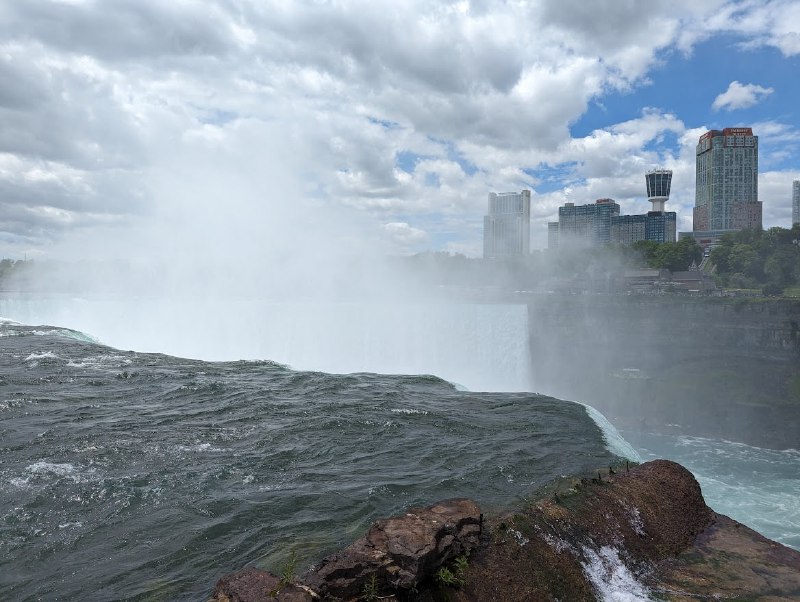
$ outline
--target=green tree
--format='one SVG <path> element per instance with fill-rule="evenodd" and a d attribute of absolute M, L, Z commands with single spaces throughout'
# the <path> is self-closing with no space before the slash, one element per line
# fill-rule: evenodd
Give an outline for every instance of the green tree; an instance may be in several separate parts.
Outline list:
<path fill-rule="evenodd" d="M 765 231 L 758 229 L 750 229 L 728 234 L 722 237 L 718 246 L 714 248 L 710 255 L 710 260 L 716 267 L 717 280 L 720 285 L 738 288 L 762 288 L 765 295 L 778 295 L 786 288 L 800 284 L 800 226 L 796 225 L 791 229 L 775 227 Z"/>
<path fill-rule="evenodd" d="M 645 263 L 651 267 L 668 269 L 672 271 L 685 271 L 691 266 L 692 262 L 699 264 L 702 259 L 702 249 L 693 238 L 686 238 L 674 243 L 658 243 L 654 241 L 637 241 L 631 247 L 640 253 Z"/>

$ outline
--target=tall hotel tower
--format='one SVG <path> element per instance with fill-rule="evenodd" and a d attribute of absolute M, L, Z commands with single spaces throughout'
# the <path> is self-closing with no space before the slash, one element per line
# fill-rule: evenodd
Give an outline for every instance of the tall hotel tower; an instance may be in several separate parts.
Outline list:
<path fill-rule="evenodd" d="M 696 148 L 696 194 L 693 221 L 694 237 L 698 238 L 698 233 L 719 233 L 746 228 L 760 228 L 762 224 L 762 205 L 758 200 L 758 137 L 754 136 L 751 128 L 726 128 L 722 130 L 711 130 L 701 136 Z"/>
<path fill-rule="evenodd" d="M 795 180 L 793 183 L 792 208 L 792 225 L 800 224 L 800 180 Z"/>
<path fill-rule="evenodd" d="M 484 217 L 484 258 L 496 258 L 528 255 L 530 248 L 530 212 L 531 190 L 524 190 L 519 193 L 510 192 L 506 193 L 489 193 L 489 214 Z"/>

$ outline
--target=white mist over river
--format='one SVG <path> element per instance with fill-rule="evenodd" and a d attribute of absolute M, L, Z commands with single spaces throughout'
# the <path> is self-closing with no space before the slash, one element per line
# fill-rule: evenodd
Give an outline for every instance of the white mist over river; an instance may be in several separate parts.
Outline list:
<path fill-rule="evenodd" d="M 519 304 L 404 303 L 347 301 L 323 303 L 314 301 L 284 302 L 244 298 L 224 301 L 199 297 L 75 297 L 61 295 L 0 297 L 0 315 L 27 324 L 56 325 L 85 332 L 101 342 L 119 349 L 163 353 L 179 357 L 216 361 L 266 358 L 298 369 L 337 373 L 370 372 L 389 374 L 433 374 L 474 391 L 531 391 L 527 307 Z"/>
<path fill-rule="evenodd" d="M 328 303 L 314 302 L 280 303 L 246 298 L 224 304 L 212 298 L 102 297 L 76 297 L 64 295 L 6 295 L 0 298 L 0 316 L 29 324 L 47 324 L 77 329 L 117 349 L 154 352 L 205 360 L 270 359 L 299 369 L 335 373 L 370 372 L 393 374 L 434 374 L 473 391 L 537 391 L 536 382 L 531 382 L 530 365 L 537 360 L 529 355 L 528 314 L 525 304 L 505 304 L 350 302 Z M 798 451 L 776 451 L 711 439 L 631 433 L 624 434 L 645 460 L 660 457 L 681 462 L 697 476 L 709 506 L 786 545 L 800 549 L 800 456 Z M 544 393 L 558 396 L 557 390 Z"/>

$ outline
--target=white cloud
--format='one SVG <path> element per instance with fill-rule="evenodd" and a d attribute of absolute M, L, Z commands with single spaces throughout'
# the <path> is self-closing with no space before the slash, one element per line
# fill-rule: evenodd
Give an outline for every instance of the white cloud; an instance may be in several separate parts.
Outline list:
<path fill-rule="evenodd" d="M 754 84 L 743 84 L 734 80 L 730 84 L 727 90 L 716 97 L 712 104 L 713 110 L 732 110 L 748 108 L 757 104 L 774 92 L 774 88 L 767 88 Z"/>
<path fill-rule="evenodd" d="M 723 18 L 719 25 L 720 29 L 745 35 L 744 46 L 770 46 L 776 48 L 786 57 L 800 55 L 800 5 L 794 0 L 771 0 L 766 2 L 749 2 L 741 3 L 731 2 L 721 14 Z"/>
<path fill-rule="evenodd" d="M 766 227 L 776 225 L 787 228 L 791 226 L 792 212 L 792 184 L 794 180 L 800 179 L 800 170 L 782 172 L 772 171 L 759 174 L 759 199 L 763 204 L 763 220 Z"/>
<path fill-rule="evenodd" d="M 383 225 L 383 230 L 393 242 L 405 249 L 416 247 L 428 240 L 428 234 L 421 229 L 415 228 L 404 222 L 392 222 Z"/>
<path fill-rule="evenodd" d="M 262 2 L 122 0 L 116 3 L 7 0 L 0 9 L 0 157 L 0 182 L 1 240 L 39 241 L 43 247 L 70 230 L 65 220 L 54 220 L 48 207 L 68 212 L 86 231 L 111 219 L 148 219 L 170 202 L 183 209 L 191 169 L 171 173 L 164 167 L 180 155 L 189 163 L 200 152 L 196 170 L 217 170 L 220 181 L 238 180 L 234 188 L 263 185 L 262 195 L 278 195 L 276 202 L 296 203 L 295 195 L 364 215 L 365 231 L 378 232 L 397 243 L 477 250 L 487 191 L 533 188 L 536 220 L 551 218 L 566 196 L 577 202 L 610 195 L 631 206 L 641 202 L 642 172 L 662 163 L 676 170 L 674 183 L 693 188 L 693 139 L 681 144 L 679 157 L 660 149 L 663 137 L 684 137 L 688 130 L 679 116 L 659 108 L 577 138 L 570 131 L 591 104 L 610 93 L 634 91 L 675 46 L 688 51 L 696 41 L 719 32 L 733 32 L 749 43 L 776 46 L 791 55 L 796 2 L 770 2 L 780 19 L 756 2 L 653 0 L 645 11 L 635 2 L 555 0 L 532 3 L 490 3 L 419 0 L 397 3 L 351 0 L 334 3 L 267 1 Z M 284 166 L 303 189 L 290 193 L 261 179 L 257 165 L 270 173 L 274 165 Z M 194 211 L 229 213 L 226 199 L 217 203 L 198 193 Z M 214 156 L 248 158 L 247 170 L 234 160 L 213 161 Z M 397 163 L 402 154 L 418 158 L 404 170 Z M 690 201 L 676 192 L 674 207 Z"/>

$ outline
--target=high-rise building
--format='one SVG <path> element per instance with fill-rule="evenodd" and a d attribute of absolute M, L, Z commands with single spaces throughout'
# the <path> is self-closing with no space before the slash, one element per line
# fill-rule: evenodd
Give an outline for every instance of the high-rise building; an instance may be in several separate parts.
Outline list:
<path fill-rule="evenodd" d="M 669 199 L 672 175 L 672 170 L 656 169 L 644 174 L 648 197 L 652 210 L 645 214 L 631 215 L 620 215 L 620 206 L 612 199 L 599 199 L 592 205 L 575 206 L 572 202 L 559 208 L 559 221 L 548 223 L 548 248 L 569 247 L 586 247 L 602 245 L 611 242 L 618 244 L 628 245 L 641 240 L 652 240 L 659 243 L 674 242 L 676 237 L 676 212 L 664 212 L 664 205 Z"/>
<path fill-rule="evenodd" d="M 641 240 L 650 240 L 661 243 L 668 242 L 674 242 L 676 237 L 676 212 L 667 212 L 651 211 L 646 214 L 624 215 L 616 216 L 611 219 L 611 241 L 617 244 L 628 245 Z"/>
<path fill-rule="evenodd" d="M 530 246 L 530 212 L 531 190 L 524 190 L 519 193 L 512 192 L 504 193 L 490 193 L 488 201 L 488 214 L 484 218 L 484 258 L 497 258 L 519 256 L 529 254 Z"/>
<path fill-rule="evenodd" d="M 559 245 L 559 222 L 548 222 L 548 249 L 557 249 Z"/>
<path fill-rule="evenodd" d="M 653 211 L 647 213 L 645 225 L 645 240 L 649 240 L 661 243 L 676 241 L 677 217 L 675 212 Z"/>
<path fill-rule="evenodd" d="M 795 180 L 793 183 L 792 210 L 792 225 L 800 224 L 800 180 Z"/>
<path fill-rule="evenodd" d="M 645 239 L 647 215 L 643 214 L 635 215 L 620 215 L 612 219 L 611 228 L 611 241 L 617 244 L 629 245 L 637 241 Z"/>
<path fill-rule="evenodd" d="M 704 234 L 749 228 L 760 228 L 762 224 L 762 204 L 758 200 L 758 136 L 754 136 L 751 128 L 726 128 L 722 130 L 711 130 L 701 136 L 696 148 L 696 195 L 693 216 L 693 229 L 695 238 Z"/>
<path fill-rule="evenodd" d="M 613 199 L 598 199 L 594 204 L 576 206 L 572 203 L 567 203 L 559 209 L 558 247 L 562 248 L 589 247 L 602 245 L 611 242 L 611 219 L 619 215 L 620 207 Z"/>

